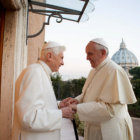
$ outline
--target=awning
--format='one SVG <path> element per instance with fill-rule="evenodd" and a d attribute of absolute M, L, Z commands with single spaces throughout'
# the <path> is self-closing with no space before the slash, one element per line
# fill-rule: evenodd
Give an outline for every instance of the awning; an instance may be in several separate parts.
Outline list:
<path fill-rule="evenodd" d="M 95 0 L 28 0 L 29 4 L 29 12 L 32 12 L 37 14 L 46 15 L 44 16 L 48 17 L 48 22 L 43 24 L 41 31 L 43 30 L 45 25 L 49 25 L 49 21 L 51 17 L 59 18 L 60 20 L 56 22 L 61 22 L 63 19 L 66 20 L 77 22 L 82 22 L 88 20 L 88 15 L 86 14 L 95 10 L 93 2 Z M 34 37 L 41 33 L 40 30 L 38 34 L 27 36 L 30 37 Z"/>

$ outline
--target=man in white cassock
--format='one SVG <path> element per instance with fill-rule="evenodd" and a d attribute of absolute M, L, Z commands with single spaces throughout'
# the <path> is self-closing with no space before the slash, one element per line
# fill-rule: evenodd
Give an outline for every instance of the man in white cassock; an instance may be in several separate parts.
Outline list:
<path fill-rule="evenodd" d="M 54 72 L 58 71 L 59 67 L 64 64 L 63 61 L 63 52 L 65 49 L 65 47 L 58 44 L 58 43 L 54 42 L 50 41 L 52 42 L 45 43 L 41 51 L 41 57 L 39 61 L 37 63 L 30 65 L 25 69 L 23 71 L 18 78 L 16 82 L 15 101 L 15 111 L 13 128 L 12 135 L 12 140 L 60 140 L 60 131 L 62 124 L 62 117 L 67 118 L 72 118 L 74 113 L 75 113 L 72 109 L 71 107 L 65 107 L 61 109 L 58 108 L 56 99 L 52 85 L 51 79 L 50 77 L 52 72 Z"/>
<path fill-rule="evenodd" d="M 70 98 L 66 98 L 68 99 L 63 100 L 63 105 L 62 103 L 59 105 L 66 106 L 71 103 L 72 108 L 76 110 L 80 120 L 85 122 L 84 140 L 133 140 L 133 130 L 132 121 L 128 112 L 127 108 L 127 104 L 132 104 L 136 102 L 136 99 L 132 87 L 125 71 L 118 65 L 111 60 L 108 56 L 108 49 L 106 44 L 104 40 L 100 38 L 97 38 L 90 41 L 86 47 L 87 60 L 89 60 L 91 65 L 93 69 L 91 70 L 83 88 L 82 94 L 75 98 L 76 99 Z"/>

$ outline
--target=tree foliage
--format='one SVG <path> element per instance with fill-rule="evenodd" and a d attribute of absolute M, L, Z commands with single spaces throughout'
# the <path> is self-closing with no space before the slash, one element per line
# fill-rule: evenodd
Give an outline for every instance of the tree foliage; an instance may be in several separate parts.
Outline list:
<path fill-rule="evenodd" d="M 133 88 L 134 91 L 137 99 L 137 102 L 135 104 L 129 105 L 128 106 L 129 112 L 131 115 L 132 116 L 136 117 L 140 117 L 140 67 L 136 67 L 134 68 L 129 71 L 130 73 L 133 77 L 131 80 L 131 81 Z"/>
<path fill-rule="evenodd" d="M 136 96 L 138 98 L 140 98 L 140 67 L 136 67 L 134 68 L 129 71 L 130 73 L 133 77 L 131 80 L 132 85 Z"/>
<path fill-rule="evenodd" d="M 140 67 L 136 67 L 130 70 L 129 69 L 129 73 L 133 76 L 133 79 L 140 79 Z"/>
<path fill-rule="evenodd" d="M 57 74 L 54 74 L 51 78 L 54 89 L 56 96 L 57 99 L 60 100 L 61 100 L 68 97 L 75 97 L 79 95 L 80 93 L 81 95 L 82 89 L 86 79 L 83 77 L 79 79 L 75 79 L 66 81 L 63 81 L 60 74 L 59 73 L 55 73 Z"/>

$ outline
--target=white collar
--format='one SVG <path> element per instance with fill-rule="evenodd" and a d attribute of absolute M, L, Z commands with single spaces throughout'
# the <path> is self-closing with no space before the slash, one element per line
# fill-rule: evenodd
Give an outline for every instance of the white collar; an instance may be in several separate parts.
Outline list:
<path fill-rule="evenodd" d="M 101 68 L 109 61 L 109 57 L 105 58 L 95 69 L 97 71 Z"/>
<path fill-rule="evenodd" d="M 52 73 L 52 70 L 50 68 L 44 61 L 41 60 L 37 61 L 41 64 L 46 73 L 47 73 L 50 77 Z"/>

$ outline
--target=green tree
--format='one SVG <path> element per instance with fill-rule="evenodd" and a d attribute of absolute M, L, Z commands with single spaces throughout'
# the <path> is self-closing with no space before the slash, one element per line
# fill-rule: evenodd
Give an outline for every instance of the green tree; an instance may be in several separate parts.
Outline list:
<path fill-rule="evenodd" d="M 132 116 L 136 117 L 140 117 L 140 67 L 136 67 L 134 68 L 129 71 L 130 73 L 133 77 L 131 80 L 131 81 L 133 88 L 134 91 L 137 99 L 137 102 L 135 104 L 129 105 L 128 106 L 129 112 L 131 115 Z"/>
<path fill-rule="evenodd" d="M 81 94 L 82 90 L 83 87 L 86 79 L 87 78 L 82 77 L 78 79 L 74 79 L 71 81 L 73 86 L 72 87 L 72 91 L 73 95 L 72 93 L 73 97 L 79 96 L 77 95 Z"/>
<path fill-rule="evenodd" d="M 140 79 L 140 67 L 136 67 L 131 69 L 130 68 L 129 72 L 133 77 L 133 79 Z"/>
<path fill-rule="evenodd" d="M 62 89 L 63 87 L 63 92 L 61 94 L 61 99 L 64 99 L 68 97 L 72 97 L 72 84 L 70 80 L 66 81 L 63 81 L 63 84 L 64 82 Z"/>
<path fill-rule="evenodd" d="M 55 94 L 57 99 L 60 100 L 61 100 L 68 97 L 75 97 L 79 95 L 80 93 L 81 95 L 82 89 L 86 79 L 84 77 L 77 79 L 70 80 L 64 81 L 62 79 L 61 75 L 59 73 L 55 73 L 51 78 Z"/>
<path fill-rule="evenodd" d="M 56 72 L 58 73 L 53 74 L 51 77 L 52 83 L 56 97 L 59 101 L 61 98 L 61 94 L 60 94 L 62 91 L 61 92 L 62 88 L 60 88 L 64 85 L 63 84 L 62 78 L 60 74 L 61 73 Z"/>
<path fill-rule="evenodd" d="M 133 77 L 131 80 L 131 81 L 133 88 L 134 91 L 137 98 L 140 98 L 140 67 L 136 67 L 134 68 L 129 71 L 130 73 Z"/>

